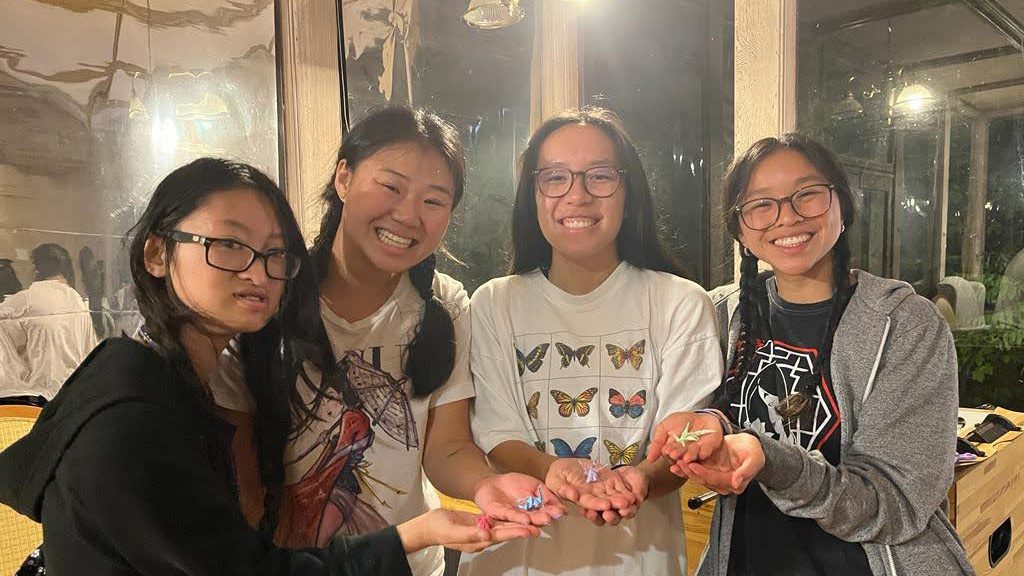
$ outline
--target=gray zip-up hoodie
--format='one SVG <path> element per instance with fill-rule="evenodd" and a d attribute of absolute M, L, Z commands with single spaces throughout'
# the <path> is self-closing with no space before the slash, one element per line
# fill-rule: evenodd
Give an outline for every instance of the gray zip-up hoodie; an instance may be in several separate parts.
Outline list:
<path fill-rule="evenodd" d="M 841 464 L 833 466 L 817 451 L 807 451 L 798 446 L 760 435 L 767 463 L 756 479 L 779 509 L 790 516 L 813 519 L 828 532 L 844 540 L 862 544 L 874 576 L 949 576 L 974 574 L 958 537 L 945 514 L 947 491 L 953 480 L 958 394 L 956 352 L 949 328 L 930 301 L 915 294 L 909 284 L 854 270 L 858 286 L 835 332 L 830 365 L 832 382 L 841 415 Z M 714 514 L 709 543 L 697 573 L 701 576 L 726 576 L 736 497 L 720 498 Z M 722 343 L 730 365 L 739 327 L 739 287 L 727 285 L 712 292 L 720 324 Z"/>

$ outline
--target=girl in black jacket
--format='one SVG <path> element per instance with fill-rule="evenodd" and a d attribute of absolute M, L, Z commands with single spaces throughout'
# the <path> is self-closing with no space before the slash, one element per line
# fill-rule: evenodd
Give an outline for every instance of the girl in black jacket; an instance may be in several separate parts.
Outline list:
<path fill-rule="evenodd" d="M 48 574 L 187 575 L 410 574 L 404 554 L 435 544 L 475 551 L 499 540 L 537 534 L 538 528 L 501 523 L 493 528 L 468 514 L 437 510 L 377 533 L 333 539 L 325 549 L 295 551 L 276 548 L 268 537 L 274 530 L 283 475 L 282 451 L 290 420 L 289 397 L 296 377 L 307 362 L 333 377 L 337 388 L 349 385 L 331 370 L 335 364 L 320 323 L 315 281 L 300 231 L 281 190 L 267 177 L 252 166 L 205 157 L 178 169 L 160 182 L 134 232 L 129 256 L 144 328 L 138 339 L 110 338 L 97 347 L 47 406 L 30 434 L 0 454 L 0 501 L 43 524 Z M 232 426 L 215 415 L 207 383 L 229 341 L 236 337 L 245 379 L 257 404 L 255 430 L 256 460 L 266 499 L 258 530 L 249 527 L 241 511 L 231 450 Z"/>

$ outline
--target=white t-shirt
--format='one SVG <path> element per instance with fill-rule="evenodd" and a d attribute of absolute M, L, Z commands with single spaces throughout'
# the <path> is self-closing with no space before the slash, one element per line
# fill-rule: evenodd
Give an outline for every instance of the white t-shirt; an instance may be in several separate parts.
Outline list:
<path fill-rule="evenodd" d="M 321 301 L 321 314 L 336 357 L 344 365 L 354 388 L 360 389 L 361 406 L 346 406 L 339 400 L 323 400 L 316 413 L 323 421 L 315 421 L 286 446 L 286 486 L 276 538 L 288 547 L 323 546 L 335 533 L 361 534 L 405 521 L 439 506 L 439 499 L 422 470 L 422 454 L 429 409 L 474 396 L 469 364 L 470 322 L 468 295 L 460 283 L 438 272 L 432 287 L 454 320 L 457 341 L 455 367 L 446 384 L 425 398 L 413 398 L 412 385 L 403 372 L 405 350 L 421 320 L 424 304 L 406 273 L 390 297 L 373 315 L 351 323 L 331 312 L 327 303 Z M 216 404 L 232 410 L 252 411 L 253 405 L 245 386 L 225 385 L 225 381 L 241 383 L 241 373 L 236 365 L 222 368 L 213 391 Z M 443 571 L 443 548 L 433 547 L 408 556 L 413 573 L 418 576 L 440 576 Z M 304 398 L 313 399 L 312 391 L 300 378 L 297 387 Z M 317 386 L 321 376 L 315 370 L 309 375 Z"/>
<path fill-rule="evenodd" d="M 16 391 L 26 390 L 29 370 L 22 357 L 15 346 L 9 334 L 6 326 L 10 321 L 0 320 L 0 397 L 16 395 L 23 395 Z"/>
<path fill-rule="evenodd" d="M 4 330 L 9 341 L 21 355 L 28 372 L 21 387 L 0 389 L 1 396 L 38 395 L 51 400 L 67 378 L 98 343 L 87 305 L 78 292 L 64 282 L 56 280 L 38 280 L 20 292 L 8 296 L 0 305 L 0 330 Z"/>
<path fill-rule="evenodd" d="M 477 392 L 472 423 L 477 444 L 487 452 L 505 441 L 520 440 L 553 455 L 587 457 L 608 465 L 642 462 L 652 427 L 670 413 L 702 406 L 720 383 L 723 369 L 712 304 L 704 291 L 694 283 L 669 274 L 644 270 L 623 262 L 598 288 L 583 296 L 570 295 L 551 284 L 540 271 L 492 280 L 476 291 L 472 300 L 473 322 L 472 371 Z M 674 492 L 645 502 L 635 517 L 616 526 L 595 527 L 575 511 L 544 530 L 540 538 L 511 541 L 474 555 L 464 555 L 459 573 L 475 576 L 512 575 L 685 575 L 685 545 L 679 497 Z"/>

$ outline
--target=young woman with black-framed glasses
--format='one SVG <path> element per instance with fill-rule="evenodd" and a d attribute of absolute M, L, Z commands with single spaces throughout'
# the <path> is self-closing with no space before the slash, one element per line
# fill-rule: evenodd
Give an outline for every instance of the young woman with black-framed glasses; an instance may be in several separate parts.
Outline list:
<path fill-rule="evenodd" d="M 947 491 L 953 479 L 958 389 L 956 354 L 950 330 L 933 305 L 905 283 L 850 269 L 850 229 L 855 217 L 854 193 L 839 160 L 821 144 L 797 133 L 758 141 L 731 165 L 724 182 L 727 227 L 740 244 L 742 259 L 740 283 L 713 292 L 729 371 L 714 403 L 741 433 L 724 436 L 714 434 L 680 445 L 676 434 L 692 421 L 693 414 L 672 414 L 657 427 L 648 457 L 675 460 L 672 470 L 727 495 L 716 507 L 708 548 L 697 574 L 704 576 L 798 575 L 949 575 L 973 573 L 958 537 L 944 514 Z M 774 272 L 758 273 L 758 261 L 769 263 Z"/>

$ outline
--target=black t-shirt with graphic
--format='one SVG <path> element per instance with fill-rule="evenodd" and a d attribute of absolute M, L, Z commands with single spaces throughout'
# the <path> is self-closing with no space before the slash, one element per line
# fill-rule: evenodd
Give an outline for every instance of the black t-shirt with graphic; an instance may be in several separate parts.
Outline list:
<path fill-rule="evenodd" d="M 730 398 L 730 416 L 743 427 L 760 430 L 778 439 L 799 445 L 808 450 L 817 450 L 832 464 L 839 463 L 841 417 L 832 387 L 827 362 L 823 362 L 822 371 L 808 410 L 798 419 L 786 420 L 775 411 L 777 404 L 796 389 L 801 380 L 810 377 L 827 329 L 832 300 L 813 304 L 791 304 L 780 299 L 773 278 L 768 279 L 770 340 L 760 342 L 750 368 L 740 388 L 739 398 Z M 783 575 L 792 576 L 872 574 L 860 544 L 846 542 L 824 531 L 814 520 L 789 516 L 780 511 L 767 497 L 758 483 L 752 482 L 737 500 L 730 547 L 728 576 Z"/>

